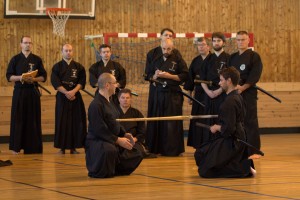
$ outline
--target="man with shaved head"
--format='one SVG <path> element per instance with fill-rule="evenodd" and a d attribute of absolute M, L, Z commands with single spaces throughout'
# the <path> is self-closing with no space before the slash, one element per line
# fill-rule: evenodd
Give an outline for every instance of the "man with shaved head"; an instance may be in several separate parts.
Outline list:
<path fill-rule="evenodd" d="M 182 115 L 183 96 L 180 92 L 181 90 L 180 85 L 188 79 L 188 69 L 186 63 L 178 53 L 174 53 L 174 45 L 172 39 L 162 40 L 160 48 L 161 56 L 156 57 L 148 66 L 147 76 L 153 83 L 149 86 L 153 88 L 150 91 L 148 103 L 148 117 L 154 117 L 171 116 Z M 160 154 L 164 156 L 180 156 L 184 151 L 183 122 L 181 121 L 153 121 L 147 123 L 146 143 L 151 153 Z"/>
<path fill-rule="evenodd" d="M 137 148 L 135 148 L 135 141 L 133 137 L 130 133 L 126 133 L 125 129 L 116 120 L 119 116 L 119 112 L 111 100 L 111 96 L 115 94 L 115 90 L 118 84 L 115 77 L 109 73 L 102 73 L 98 80 L 98 85 L 99 89 L 98 94 L 91 103 L 88 110 L 88 133 L 85 146 L 86 150 L 86 166 L 88 170 L 88 176 L 94 178 L 107 178 L 119 175 L 130 175 L 138 166 L 143 158 L 142 152 Z"/>
<path fill-rule="evenodd" d="M 65 154 L 65 149 L 70 149 L 70 154 L 78 154 L 75 148 L 81 148 L 84 146 L 84 142 L 86 135 L 86 114 L 84 104 L 79 90 L 84 89 L 86 81 L 86 75 L 85 68 L 79 63 L 73 60 L 73 48 L 71 44 L 64 44 L 62 50 L 62 55 L 63 59 L 54 65 L 52 69 L 51 80 L 52 85 L 57 91 L 56 97 L 55 118 L 55 130 L 54 147 L 58 148 L 60 149 L 59 154 Z"/>

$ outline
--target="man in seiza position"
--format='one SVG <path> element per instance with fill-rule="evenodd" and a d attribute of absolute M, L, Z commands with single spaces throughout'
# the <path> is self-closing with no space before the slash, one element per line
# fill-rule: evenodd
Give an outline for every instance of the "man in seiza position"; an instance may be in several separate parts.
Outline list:
<path fill-rule="evenodd" d="M 211 134 L 218 135 L 215 139 L 203 145 L 197 149 L 194 155 L 198 168 L 198 172 L 201 177 L 210 178 L 216 178 L 245 177 L 254 176 L 256 172 L 254 169 L 254 165 L 252 159 L 248 157 L 248 149 L 246 145 L 236 139 L 246 141 L 246 136 L 244 128 L 245 108 L 243 101 L 243 99 L 236 88 L 240 77 L 239 72 L 233 67 L 228 68 L 224 68 L 220 73 L 220 80 L 219 84 L 226 93 L 226 98 L 220 107 L 218 120 L 219 122 L 209 127 Z"/>
<path fill-rule="evenodd" d="M 115 106 L 111 101 L 110 98 L 115 92 L 117 85 L 116 77 L 109 73 L 102 73 L 98 80 L 99 94 L 95 96 L 94 100 L 91 103 L 88 110 L 88 133 L 85 144 L 86 152 L 86 166 L 88 170 L 88 176 L 95 178 L 106 178 L 121 175 L 130 175 L 139 165 L 143 158 L 142 152 L 138 149 L 134 147 L 135 143 L 131 134 L 126 132 L 122 126 L 115 120 L 118 118 L 119 114 Z"/>
<path fill-rule="evenodd" d="M 149 153 L 148 149 L 146 148 L 145 141 L 146 128 L 145 121 L 124 121 L 119 123 L 125 128 L 125 131 L 132 134 L 135 143 L 134 147 L 140 150 L 143 154 L 144 158 L 157 158 L 156 154 Z M 131 90 L 126 88 L 123 89 L 118 92 L 119 103 L 120 102 L 119 106 L 117 106 L 120 114 L 119 118 L 121 119 L 132 118 L 144 118 L 143 114 L 137 109 L 132 107 L 131 108 L 132 98 Z"/>

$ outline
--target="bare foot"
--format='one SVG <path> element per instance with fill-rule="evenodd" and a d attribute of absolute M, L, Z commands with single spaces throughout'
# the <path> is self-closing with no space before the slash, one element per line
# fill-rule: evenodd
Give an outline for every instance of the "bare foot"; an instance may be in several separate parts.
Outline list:
<path fill-rule="evenodd" d="M 255 177 L 257 172 L 256 171 L 254 168 L 250 167 L 250 170 L 253 176 L 254 177 Z"/>
<path fill-rule="evenodd" d="M 249 155 L 248 159 L 258 159 L 262 156 L 258 154 L 254 154 L 250 156 Z"/>
<path fill-rule="evenodd" d="M 17 155 L 20 153 L 12 150 L 12 154 Z"/>

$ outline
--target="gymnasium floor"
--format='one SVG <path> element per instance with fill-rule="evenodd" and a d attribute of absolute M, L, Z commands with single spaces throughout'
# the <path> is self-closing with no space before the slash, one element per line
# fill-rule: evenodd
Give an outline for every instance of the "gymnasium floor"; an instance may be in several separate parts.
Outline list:
<path fill-rule="evenodd" d="M 193 149 L 188 147 L 182 157 L 160 157 L 156 159 L 145 159 L 138 168 L 132 175 L 112 178 L 108 179 L 92 179 L 87 176 L 87 171 L 85 167 L 85 161 L 83 149 L 78 149 L 82 154 L 74 155 L 67 154 L 63 155 L 55 154 L 58 150 L 53 148 L 53 143 L 44 143 L 44 154 L 40 155 L 12 155 L 8 148 L 7 144 L 0 144 L 0 159 L 5 160 L 9 159 L 13 162 L 13 166 L 0 167 L 0 199 L 136 199 L 140 200 L 147 199 L 188 199 L 223 199 L 238 200 L 277 199 L 300 199 L 300 151 L 299 146 L 300 134 L 267 134 L 261 136 L 265 156 L 259 159 L 254 161 L 258 173 L 255 178 L 235 179 L 205 179 L 198 176 L 196 167 L 193 156 Z"/>

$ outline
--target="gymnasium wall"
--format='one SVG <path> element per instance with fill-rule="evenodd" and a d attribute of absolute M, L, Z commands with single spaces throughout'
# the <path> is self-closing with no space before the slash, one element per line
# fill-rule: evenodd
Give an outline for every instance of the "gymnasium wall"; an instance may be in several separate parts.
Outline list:
<path fill-rule="evenodd" d="M 61 59 L 61 45 L 67 42 L 73 44 L 75 60 L 80 61 L 87 69 L 95 60 L 94 53 L 88 41 L 84 40 L 84 35 L 100 34 L 107 32 L 158 32 L 165 27 L 169 27 L 180 33 L 193 32 L 211 32 L 215 31 L 232 32 L 243 30 L 254 33 L 254 49 L 260 54 L 264 64 L 263 73 L 259 84 L 269 91 L 279 96 L 283 101 L 281 105 L 264 95 L 260 94 L 259 107 L 259 118 L 261 127 L 300 127 L 299 101 L 300 91 L 300 62 L 298 58 L 300 50 L 300 1 L 296 0 L 201 0 L 150 0 L 146 1 L 132 0 L 114 0 L 104 1 L 96 0 L 96 20 L 80 19 L 69 19 L 67 23 L 64 40 L 52 34 L 52 23 L 50 19 L 25 18 L 4 18 L 4 11 L 3 4 L 0 5 L 0 36 L 1 40 L 0 55 L 0 135 L 9 135 L 9 125 L 10 109 L 12 90 L 12 84 L 7 82 L 5 74 L 8 62 L 12 56 L 20 52 L 19 43 L 22 35 L 31 35 L 33 42 L 33 52 L 39 55 L 43 58 L 45 66 L 50 76 L 52 65 Z M 42 100 L 44 117 L 43 126 L 49 126 L 46 133 L 53 133 L 54 110 L 54 95 L 43 95 Z M 49 89 L 52 89 L 49 79 L 43 85 Z M 28 3 L 28 0 L 20 0 L 20 5 Z M 87 96 L 86 100 L 87 107 L 90 100 Z"/>

